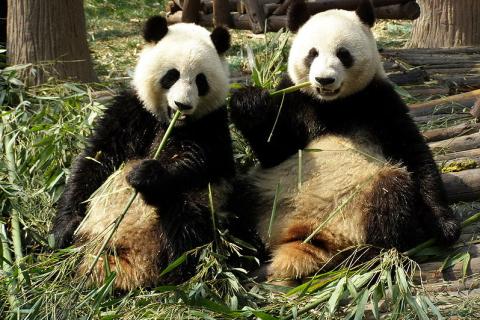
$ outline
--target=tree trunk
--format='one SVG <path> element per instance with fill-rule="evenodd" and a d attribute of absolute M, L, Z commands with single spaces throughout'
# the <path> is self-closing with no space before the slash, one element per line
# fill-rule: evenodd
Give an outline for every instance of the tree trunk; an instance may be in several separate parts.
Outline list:
<path fill-rule="evenodd" d="M 87 82 L 98 81 L 93 68 L 87 43 L 83 0 L 8 0 L 7 35 L 7 47 L 8 63 L 12 65 L 33 63 L 33 67 L 22 74 L 28 84 L 39 84 L 45 81 L 50 75 L 60 79 Z"/>
<path fill-rule="evenodd" d="M 421 15 L 419 19 L 415 21 L 411 38 L 407 46 L 410 47 L 426 47 L 430 48 L 467 46 L 480 45 L 480 1 L 476 0 L 417 0 L 421 7 Z"/>

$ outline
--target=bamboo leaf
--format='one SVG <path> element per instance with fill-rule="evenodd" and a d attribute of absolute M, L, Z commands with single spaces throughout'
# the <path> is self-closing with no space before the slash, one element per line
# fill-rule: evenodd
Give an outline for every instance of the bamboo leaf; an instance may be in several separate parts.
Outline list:
<path fill-rule="evenodd" d="M 357 298 L 358 304 L 357 302 L 354 320 L 360 320 L 364 317 L 364 313 L 369 296 L 369 292 L 367 289 L 363 289 L 361 293 L 359 294 L 359 298 Z"/>
<path fill-rule="evenodd" d="M 185 253 L 178 258 L 167 266 L 160 274 L 159 277 L 161 277 L 175 269 L 185 262 L 187 259 L 187 254 Z"/>
<path fill-rule="evenodd" d="M 339 302 L 344 292 L 345 287 L 346 283 L 346 277 L 344 277 L 339 280 L 333 293 L 327 303 L 329 311 L 329 312 L 332 316 L 333 314 L 337 308 Z"/>

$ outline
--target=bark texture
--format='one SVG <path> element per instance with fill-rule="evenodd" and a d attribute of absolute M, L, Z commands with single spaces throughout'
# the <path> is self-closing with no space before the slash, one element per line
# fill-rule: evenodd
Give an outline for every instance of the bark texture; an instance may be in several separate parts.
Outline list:
<path fill-rule="evenodd" d="M 411 39 L 407 45 L 410 47 L 427 48 L 446 47 L 454 47 L 480 45 L 480 1 L 476 0 L 417 0 L 421 8 L 421 14 L 419 19 L 415 20 Z"/>
<path fill-rule="evenodd" d="M 91 60 L 87 42 L 83 0 L 8 0 L 7 35 L 7 41 L 8 63 L 12 65 L 17 64 L 35 64 L 23 75 L 29 84 L 38 84 L 44 82 L 50 75 L 65 80 L 70 79 L 85 82 L 92 82 L 97 80 Z"/>

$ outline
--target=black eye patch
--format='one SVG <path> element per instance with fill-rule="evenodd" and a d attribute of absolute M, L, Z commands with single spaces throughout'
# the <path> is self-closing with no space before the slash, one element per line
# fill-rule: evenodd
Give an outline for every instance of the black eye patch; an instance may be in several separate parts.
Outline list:
<path fill-rule="evenodd" d="M 164 89 L 170 89 L 180 77 L 180 72 L 176 69 L 169 69 L 166 74 L 162 77 L 160 81 L 161 85 Z"/>
<path fill-rule="evenodd" d="M 313 48 L 311 48 L 307 56 L 304 61 L 306 66 L 309 68 L 313 62 L 314 59 L 318 56 L 318 52 L 317 49 Z"/>
<path fill-rule="evenodd" d="M 199 94 L 199 96 L 206 96 L 209 90 L 209 85 L 206 76 L 202 73 L 201 73 L 196 76 L 196 79 L 195 79 Z"/>
<path fill-rule="evenodd" d="M 354 62 L 354 59 L 349 50 L 343 47 L 342 47 L 337 50 L 336 55 L 344 66 L 346 67 L 344 68 L 349 68 L 353 66 Z"/>

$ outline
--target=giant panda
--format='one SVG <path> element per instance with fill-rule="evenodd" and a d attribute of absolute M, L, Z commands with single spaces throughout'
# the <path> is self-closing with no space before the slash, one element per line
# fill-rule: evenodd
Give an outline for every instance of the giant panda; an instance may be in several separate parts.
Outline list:
<path fill-rule="evenodd" d="M 139 57 L 133 77 L 133 88 L 119 95 L 97 123 L 85 149 L 72 166 L 70 176 L 60 200 L 52 231 L 57 247 L 63 248 L 72 244 L 85 247 L 86 253 L 79 266 L 79 275 L 85 275 L 114 221 L 120 215 L 135 189 L 140 195 L 133 203 L 97 264 L 89 283 L 103 283 L 108 269 L 117 272 L 115 286 L 122 290 L 153 286 L 161 282 L 177 283 L 192 275 L 195 263 L 189 258 L 188 263 L 166 277 L 159 279 L 161 271 L 184 252 L 211 241 L 215 232 L 212 225 L 208 188 L 211 182 L 215 211 L 221 211 L 231 189 L 230 182 L 234 174 L 234 161 L 225 102 L 229 88 L 229 74 L 224 55 L 230 44 L 230 36 L 227 30 L 219 27 L 211 32 L 197 25 L 181 23 L 168 27 L 165 18 L 156 15 L 146 22 L 144 30 L 145 46 Z M 177 109 L 182 112 L 158 160 L 151 159 Z"/>
<path fill-rule="evenodd" d="M 271 96 L 267 90 L 250 86 L 239 90 L 231 96 L 231 118 L 252 148 L 260 164 L 239 183 L 244 211 L 256 219 L 257 229 L 269 251 L 271 259 L 267 269 L 268 279 L 288 284 L 302 279 L 317 272 L 341 251 L 356 246 L 369 244 L 375 247 L 404 249 L 432 235 L 445 244 L 453 243 L 459 235 L 459 224 L 448 205 L 445 191 L 438 171 L 429 149 L 408 113 L 408 109 L 386 77 L 371 29 L 375 21 L 373 6 L 369 0 L 360 0 L 357 11 L 329 10 L 310 17 L 304 1 L 295 1 L 288 10 L 288 26 L 295 33 L 288 59 L 288 72 L 279 83 L 278 90 L 309 81 L 310 86 L 283 96 Z M 275 215 L 272 217 L 275 196 Z"/>

